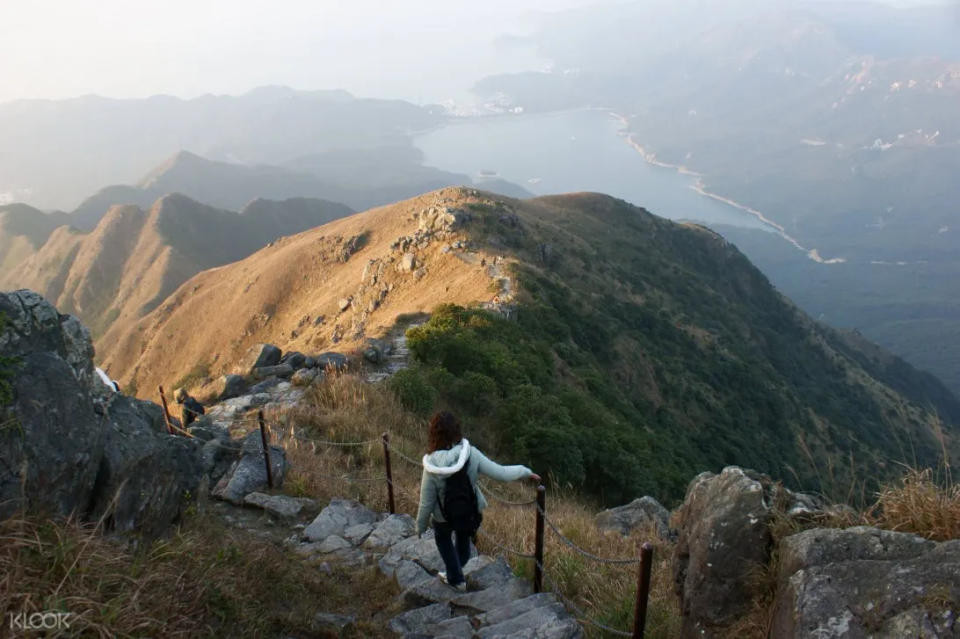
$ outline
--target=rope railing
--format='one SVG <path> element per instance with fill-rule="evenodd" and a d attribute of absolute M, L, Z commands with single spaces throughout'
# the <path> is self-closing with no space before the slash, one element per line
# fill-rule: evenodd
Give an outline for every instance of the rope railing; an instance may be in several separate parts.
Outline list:
<path fill-rule="evenodd" d="M 542 572 L 545 580 L 553 593 L 563 602 L 566 607 L 572 609 L 579 622 L 588 624 L 606 632 L 617 636 L 634 637 L 634 633 L 611 627 L 590 617 L 583 609 L 570 599 L 563 595 L 562 590 L 546 571 L 543 565 L 538 562 L 538 566 Z"/>
<path fill-rule="evenodd" d="M 478 538 L 498 551 L 523 560 L 534 560 L 534 592 L 542 592 L 544 581 L 567 607 L 573 610 L 579 621 L 616 636 L 643 638 L 644 631 L 652 554 L 652 547 L 645 543 L 640 558 L 612 558 L 599 556 L 583 548 L 567 537 L 547 514 L 545 504 L 545 488 L 540 485 L 536 499 L 516 501 L 500 496 L 486 484 L 478 482 L 479 488 L 496 503 L 508 507 L 523 507 L 533 506 L 536 513 L 536 535 L 534 553 L 528 553 L 510 547 L 480 528 L 477 532 Z M 591 618 L 583 609 L 564 595 L 556 583 L 545 570 L 544 553 L 544 525 L 567 548 L 590 560 L 601 564 L 627 566 L 639 565 L 633 633 L 617 629 Z M 267 424 L 261 409 L 256 417 L 245 416 L 231 421 L 231 425 L 255 424 L 265 433 L 273 434 L 280 442 L 288 435 L 293 441 L 312 444 L 315 455 L 318 446 L 339 449 L 367 447 L 378 443 L 382 444 L 386 474 L 366 477 L 357 477 L 349 473 L 312 477 L 322 480 L 342 481 L 350 483 L 369 483 L 386 482 L 390 512 L 395 513 L 394 491 L 416 504 L 420 496 L 412 494 L 393 479 L 390 462 L 393 456 L 414 467 L 422 468 L 421 461 L 403 452 L 399 442 L 404 440 L 396 435 L 393 442 L 388 432 L 378 438 L 356 441 L 329 440 L 305 436 L 302 430 L 297 431 L 290 425 Z M 263 434 L 263 449 L 269 480 L 270 470 L 268 437 Z M 215 445 L 235 452 L 243 448 L 236 445 L 224 445 L 214 438 Z"/>

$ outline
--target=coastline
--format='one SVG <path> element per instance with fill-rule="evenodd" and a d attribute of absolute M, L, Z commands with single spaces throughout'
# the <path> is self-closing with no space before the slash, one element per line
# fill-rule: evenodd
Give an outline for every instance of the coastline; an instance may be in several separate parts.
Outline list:
<path fill-rule="evenodd" d="M 673 170 L 680 174 L 696 178 L 695 182 L 689 187 L 699 194 L 740 210 L 756 218 L 774 233 L 805 254 L 813 261 L 824 264 L 839 264 L 847 262 L 845 258 L 835 258 L 823 259 L 816 248 L 810 249 L 806 248 L 787 232 L 783 226 L 768 218 L 765 214 L 758 210 L 721 195 L 708 191 L 703 180 L 704 175 L 683 165 L 669 163 L 658 159 L 655 153 L 647 149 L 635 139 L 629 129 L 629 122 L 625 115 L 609 110 L 610 115 L 620 122 L 623 128 L 624 138 L 628 145 L 640 154 L 647 163 L 659 167 Z"/>

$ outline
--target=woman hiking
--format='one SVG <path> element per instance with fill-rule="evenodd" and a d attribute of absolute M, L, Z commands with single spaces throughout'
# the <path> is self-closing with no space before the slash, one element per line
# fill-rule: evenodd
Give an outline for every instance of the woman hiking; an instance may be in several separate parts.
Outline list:
<path fill-rule="evenodd" d="M 470 540 L 479 527 L 482 511 L 487 504 L 482 492 L 476 488 L 477 475 L 482 474 L 499 481 L 527 479 L 537 482 L 542 478 L 523 465 L 502 466 L 492 461 L 462 436 L 460 421 L 450 412 L 442 411 L 435 414 L 430 421 L 428 437 L 428 452 L 423 458 L 423 470 L 416 531 L 420 536 L 425 532 L 432 518 L 435 542 L 447 570 L 438 575 L 446 583 L 462 591 L 467 589 L 462 569 L 470 557 Z"/>

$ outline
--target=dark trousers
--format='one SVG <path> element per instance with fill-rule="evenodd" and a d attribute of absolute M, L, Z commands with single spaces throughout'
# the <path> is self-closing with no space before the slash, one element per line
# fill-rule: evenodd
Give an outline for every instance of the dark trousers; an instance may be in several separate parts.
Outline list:
<path fill-rule="evenodd" d="M 470 544 L 471 534 L 466 531 L 454 531 L 450 525 L 444 522 L 434 522 L 433 526 L 435 533 L 434 537 L 437 548 L 445 564 L 448 584 L 457 585 L 464 581 L 462 569 L 470 558 L 471 553 Z"/>

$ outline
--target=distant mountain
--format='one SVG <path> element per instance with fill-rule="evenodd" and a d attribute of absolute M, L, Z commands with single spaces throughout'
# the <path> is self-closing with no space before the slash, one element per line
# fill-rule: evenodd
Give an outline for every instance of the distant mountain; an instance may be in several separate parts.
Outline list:
<path fill-rule="evenodd" d="M 28 288 L 38 291 L 66 312 L 77 314 L 96 334 L 101 334 L 116 322 L 133 322 L 154 308 L 182 283 L 198 272 L 241 259 L 278 237 L 299 232 L 350 214 L 350 209 L 338 203 L 300 198 L 277 202 L 254 200 L 240 214 L 203 205 L 182 195 L 172 194 L 160 198 L 146 211 L 134 205 L 113 205 L 91 232 L 81 232 L 67 226 L 58 227 L 37 251 L 12 270 L 0 272 L 0 289 Z"/>
<path fill-rule="evenodd" d="M 717 13 L 703 3 L 654 0 L 562 13 L 548 18 L 533 39 L 555 63 L 554 72 L 486 78 L 476 89 L 533 111 L 591 105 L 611 107 L 627 117 L 631 140 L 657 161 L 698 171 L 705 189 L 762 212 L 804 247 L 838 262 L 819 267 L 769 233 L 745 241 L 743 247 L 777 285 L 812 314 L 838 326 L 856 328 L 949 381 L 955 392 L 960 392 L 956 363 L 960 360 L 960 341 L 946 338 L 960 334 L 956 279 L 960 266 L 956 201 L 960 201 L 960 118 L 960 50 L 955 6 L 896 8 L 877 3 L 776 3 L 736 0 Z M 729 237 L 742 238 L 751 234 L 737 231 Z"/>
<path fill-rule="evenodd" d="M 422 166 L 422 153 L 410 146 L 393 146 L 359 150 L 332 151 L 300 157 L 281 166 L 260 165 L 248 166 L 210 160 L 183 150 L 153 169 L 134 186 L 109 186 L 83 201 L 72 213 L 71 223 L 79 229 L 92 229 L 111 206 L 125 204 L 146 207 L 166 193 L 182 193 L 197 201 L 216 207 L 237 210 L 255 198 L 282 199 L 294 197 L 317 198 L 344 203 L 355 209 L 367 209 L 447 186 L 473 184 L 471 177 Z M 513 197 L 529 197 L 533 196 L 520 187 L 504 181 L 484 186 Z"/>
<path fill-rule="evenodd" d="M 35 253 L 47 240 L 55 228 L 70 223 L 70 218 L 60 211 L 48 214 L 23 204 L 0 205 L 0 274 L 8 272 Z"/>
<path fill-rule="evenodd" d="M 0 104 L 0 147 L 6 151 L 0 157 L 0 202 L 7 193 L 41 208 L 73 209 L 81 199 L 106 184 L 130 184 L 165 159 L 185 148 L 212 159 L 248 165 L 277 164 L 304 155 L 338 149 L 372 148 L 406 143 L 409 133 L 436 125 L 442 118 L 441 109 L 420 107 L 403 101 L 358 99 L 343 91 L 296 91 L 282 87 L 264 87 L 239 96 L 202 96 L 188 101 L 164 95 L 135 100 L 118 100 L 92 96 L 60 101 L 26 100 Z"/>
<path fill-rule="evenodd" d="M 274 244 L 237 263 L 196 274 L 138 323 L 118 325 L 97 345 L 106 365 L 124 384 L 144 390 L 175 381 L 200 365 L 214 375 L 230 371 L 250 344 L 264 342 L 307 353 L 360 348 L 368 337 L 384 336 L 412 314 L 433 313 L 430 323 L 406 333 L 415 364 L 392 382 L 404 401 L 424 412 L 443 404 L 464 415 L 481 446 L 493 441 L 519 459 L 615 503 L 642 493 L 670 499 L 681 495 L 692 473 L 736 463 L 753 467 L 807 488 L 836 490 L 900 473 L 896 460 L 933 465 L 943 449 L 959 451 L 960 403 L 941 384 L 866 341 L 817 324 L 781 296 L 735 247 L 704 227 L 667 221 L 619 200 L 591 193 L 517 200 L 464 188 L 443 190 L 341 219 Z M 491 308 L 492 316 L 464 307 Z"/>

